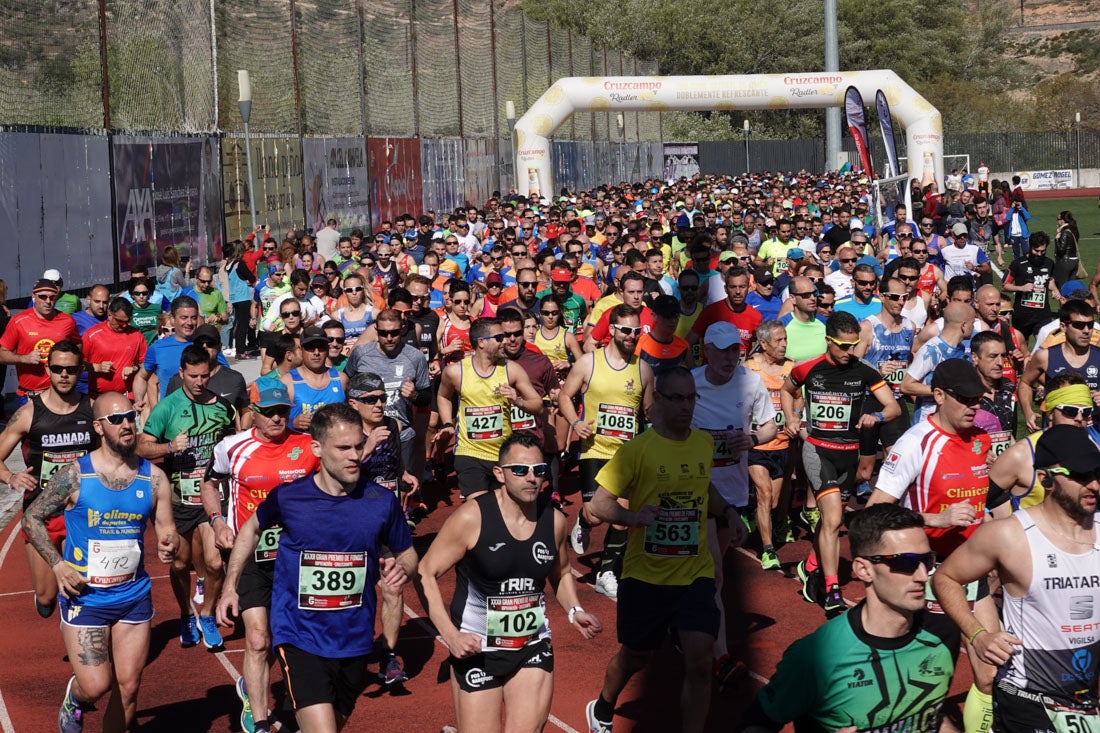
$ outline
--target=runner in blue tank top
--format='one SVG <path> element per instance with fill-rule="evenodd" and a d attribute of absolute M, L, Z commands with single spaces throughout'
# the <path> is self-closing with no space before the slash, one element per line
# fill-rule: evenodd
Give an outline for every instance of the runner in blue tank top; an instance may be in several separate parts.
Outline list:
<path fill-rule="evenodd" d="M 115 685 L 118 698 L 106 707 L 104 730 L 129 730 L 134 718 L 141 673 L 149 652 L 150 624 L 153 613 L 149 578 L 145 570 L 143 538 L 147 520 L 154 518 L 160 560 L 170 562 L 180 547 L 173 518 L 169 484 L 164 472 L 134 454 L 137 442 L 136 413 L 131 402 L 118 393 L 105 393 L 94 404 L 94 429 L 103 442 L 96 450 L 59 470 L 24 514 L 23 528 L 28 538 L 56 575 L 60 594 L 62 637 L 73 671 L 57 720 L 61 733 L 80 733 L 85 711 Z M 67 537 L 60 555 L 49 538 L 45 518 L 64 508 Z"/>
<path fill-rule="evenodd" d="M 290 419 L 292 428 L 301 432 L 308 431 L 313 414 L 324 405 L 344 402 L 346 398 L 347 374 L 327 366 L 328 348 L 328 337 L 322 328 L 313 326 L 303 330 L 300 342 L 303 362 L 300 367 L 291 370 L 281 378 L 293 403 Z"/>

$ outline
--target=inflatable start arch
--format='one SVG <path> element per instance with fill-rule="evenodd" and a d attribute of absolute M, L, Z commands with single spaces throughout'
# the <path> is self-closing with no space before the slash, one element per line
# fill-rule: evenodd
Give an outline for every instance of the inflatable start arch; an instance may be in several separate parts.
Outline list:
<path fill-rule="evenodd" d="M 854 85 L 866 100 L 874 100 L 877 90 L 884 91 L 893 116 L 905 130 L 909 177 L 923 179 L 928 168 L 938 182 L 943 180 L 942 119 L 940 113 L 892 70 L 870 70 L 852 72 L 710 76 L 648 77 L 570 77 L 557 80 L 516 123 L 514 139 L 517 189 L 550 197 L 554 191 L 549 137 L 574 112 L 601 111 L 700 111 L 725 110 L 812 109 L 843 106 L 846 89 Z M 835 167 L 836 161 L 829 161 L 827 167 Z"/>

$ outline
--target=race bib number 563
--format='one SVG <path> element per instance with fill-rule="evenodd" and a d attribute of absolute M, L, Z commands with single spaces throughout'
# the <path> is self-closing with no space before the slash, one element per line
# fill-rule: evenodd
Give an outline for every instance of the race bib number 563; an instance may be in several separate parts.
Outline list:
<path fill-rule="evenodd" d="M 366 569 L 367 556 L 365 552 L 335 552 L 301 551 L 299 563 L 299 600 L 298 605 L 299 609 L 322 611 L 339 610 L 361 606 L 367 575 Z"/>

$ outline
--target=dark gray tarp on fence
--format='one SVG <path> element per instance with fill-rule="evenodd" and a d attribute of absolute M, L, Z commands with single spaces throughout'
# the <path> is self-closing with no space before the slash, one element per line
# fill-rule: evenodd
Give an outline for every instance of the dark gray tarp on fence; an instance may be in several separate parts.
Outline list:
<path fill-rule="evenodd" d="M 749 169 L 754 172 L 769 171 L 796 171 L 803 169 L 813 172 L 824 170 L 824 143 L 823 139 L 767 140 L 756 141 L 749 138 Z M 699 143 L 699 171 L 704 174 L 742 174 L 746 173 L 745 143 L 743 139 L 738 141 L 712 141 Z"/>
<path fill-rule="evenodd" d="M 115 280 L 111 211 L 108 139 L 103 135 L 2 132 L 0 136 L 0 227 L 7 235 L 7 244 L 0 260 L 0 276 L 9 285 L 8 298 L 28 296 L 35 280 L 48 268 L 58 268 L 64 279 L 67 290 Z"/>

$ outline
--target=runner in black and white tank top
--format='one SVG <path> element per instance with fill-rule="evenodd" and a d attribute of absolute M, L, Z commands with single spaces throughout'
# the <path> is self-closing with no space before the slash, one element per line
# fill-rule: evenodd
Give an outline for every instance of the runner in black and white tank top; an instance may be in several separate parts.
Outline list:
<path fill-rule="evenodd" d="M 520 541 L 511 535 L 500 512 L 496 492 L 489 492 L 475 498 L 483 518 L 478 543 L 455 565 L 456 585 L 450 609 L 452 623 L 462 632 L 480 636 L 484 652 L 515 650 L 551 637 L 545 614 L 545 583 L 557 558 L 553 508 L 545 501 L 538 504 L 535 530 L 529 539 Z"/>
<path fill-rule="evenodd" d="M 1003 617 L 1004 629 L 1024 643 L 1001 670 L 999 680 L 1018 690 L 1050 698 L 1057 704 L 1088 713 L 1093 727 L 1085 727 L 1082 731 L 1100 730 L 1100 718 L 1096 718 L 1098 671 L 1100 667 L 1100 570 L 1100 531 L 1093 547 L 1081 546 L 1084 552 L 1071 554 L 1055 546 L 1036 525 L 1027 508 L 1011 515 L 1023 526 L 1031 557 L 1032 579 L 1026 595 L 1021 598 L 1012 597 L 1006 590 L 1004 594 Z"/>

